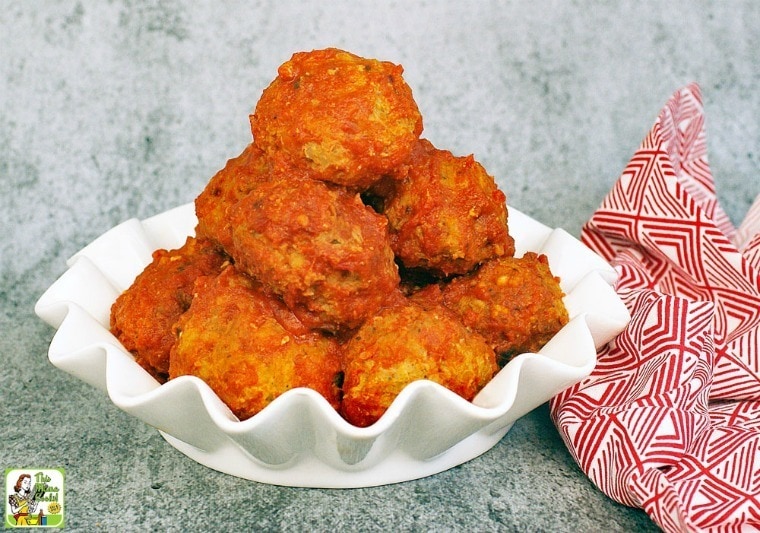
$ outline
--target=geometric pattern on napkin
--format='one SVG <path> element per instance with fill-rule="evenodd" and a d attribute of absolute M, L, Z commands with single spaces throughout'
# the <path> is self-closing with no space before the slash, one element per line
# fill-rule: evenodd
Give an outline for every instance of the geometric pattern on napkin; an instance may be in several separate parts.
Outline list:
<path fill-rule="evenodd" d="M 726 234 L 730 222 L 717 202 L 714 185 L 707 162 L 705 136 L 700 92 L 696 85 L 690 85 L 673 96 L 664 109 L 608 196 L 584 228 L 582 240 L 613 263 L 617 253 L 631 249 L 639 253 L 639 259 L 646 271 L 637 282 L 646 281 L 647 286 L 661 292 L 691 299 L 715 302 L 716 307 L 714 333 L 717 368 L 711 393 L 714 398 L 760 400 L 760 270 L 736 246 Z"/>
<path fill-rule="evenodd" d="M 739 229 L 734 228 L 718 203 L 707 159 L 701 90 L 694 83 L 679 90 L 670 99 L 604 201 L 584 227 L 581 238 L 591 248 L 613 264 L 620 274 L 616 289 L 633 316 L 626 330 L 600 351 L 597 366 L 588 378 L 557 395 L 551 402 L 552 418 L 578 465 L 601 490 L 620 503 L 643 508 L 664 531 L 743 530 L 760 526 L 760 239 L 760 196 Z"/>

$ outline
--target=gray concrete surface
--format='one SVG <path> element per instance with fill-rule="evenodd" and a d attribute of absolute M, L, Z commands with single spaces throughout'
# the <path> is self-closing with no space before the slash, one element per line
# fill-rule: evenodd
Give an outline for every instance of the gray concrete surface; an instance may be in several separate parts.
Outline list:
<path fill-rule="evenodd" d="M 71 530 L 215 530 L 656 531 L 644 512 L 618 505 L 599 492 L 577 468 L 549 420 L 546 405 L 520 420 L 498 445 L 480 458 L 432 478 L 379 488 L 341 491 L 282 488 L 237 479 L 197 465 L 166 444 L 156 431 L 113 407 L 104 395 L 52 367 L 45 354 L 54 331 L 35 317 L 32 307 L 42 292 L 65 270 L 65 259 L 110 227 L 130 217 L 147 217 L 193 199 L 209 177 L 249 141 L 248 114 L 278 66 L 295 51 L 334 46 L 402 64 L 424 116 L 426 137 L 458 154 L 474 153 L 507 192 L 511 204 L 547 224 L 577 233 L 611 186 L 672 92 L 693 80 L 702 86 L 706 109 L 709 157 L 722 203 L 732 220 L 738 224 L 760 189 L 758 150 L 760 146 L 760 3 L 752 1 L 595 2 L 591 1 L 481 2 L 324 2 L 52 1 L 2 1 L 0 21 L 0 466 L 58 466 L 66 468 L 67 523 Z"/>

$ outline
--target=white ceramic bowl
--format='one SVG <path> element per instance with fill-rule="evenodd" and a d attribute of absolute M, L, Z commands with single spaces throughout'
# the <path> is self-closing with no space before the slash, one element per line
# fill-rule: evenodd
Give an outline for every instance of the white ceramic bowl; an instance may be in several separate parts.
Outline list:
<path fill-rule="evenodd" d="M 460 464 L 486 452 L 504 436 L 517 419 L 589 374 L 596 363 L 596 351 L 619 333 L 629 321 L 628 312 L 612 287 L 617 275 L 612 267 L 565 231 L 549 228 L 511 207 L 509 221 L 518 256 L 529 250 L 548 255 L 553 274 L 560 276 L 571 321 L 538 354 L 526 353 L 513 358 L 470 403 L 436 383 L 419 380 L 406 387 L 379 421 L 366 429 L 350 425 L 316 392 L 304 388 L 288 391 L 251 419 L 240 422 L 202 380 L 186 375 L 161 385 L 146 373 L 108 330 L 110 308 L 119 293 L 126 288 L 150 261 L 152 251 L 158 248 L 172 249 L 181 246 L 197 224 L 192 203 L 142 221 L 132 219 L 114 227 L 68 260 L 68 269 L 41 297 L 34 308 L 38 316 L 57 329 L 48 354 L 53 365 L 108 393 L 115 405 L 158 429 L 169 444 L 203 465 L 236 476 L 265 483 L 309 487 L 363 487 L 399 482 L 435 474 Z"/>

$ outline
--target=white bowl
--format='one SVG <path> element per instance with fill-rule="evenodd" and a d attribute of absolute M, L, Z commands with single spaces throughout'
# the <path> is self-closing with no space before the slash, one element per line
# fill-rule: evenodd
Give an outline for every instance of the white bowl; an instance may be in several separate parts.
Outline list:
<path fill-rule="evenodd" d="M 146 373 L 108 330 L 110 307 L 120 292 L 124 290 L 151 260 L 151 252 L 158 248 L 172 249 L 181 246 L 197 224 L 192 203 L 142 221 L 131 219 L 111 229 L 68 260 L 68 269 L 41 297 L 34 308 L 38 316 L 57 329 L 48 351 L 51 364 L 108 393 L 115 405 L 158 429 L 169 444 L 203 465 L 242 478 L 279 485 L 336 488 L 373 486 L 410 480 L 441 472 L 486 452 L 504 436 L 517 419 L 585 377 L 595 368 L 597 350 L 621 332 L 631 317 L 613 289 L 616 270 L 565 231 L 551 229 L 510 207 L 509 223 L 519 257 L 527 250 L 547 254 L 553 273 L 560 277 L 571 321 L 538 353 L 521 354 L 509 362 L 471 403 L 432 381 L 416 381 L 405 388 L 378 422 L 363 429 L 347 423 L 317 392 L 303 388 L 287 391 L 254 417 L 240 422 L 201 379 L 185 375 L 161 385 Z"/>

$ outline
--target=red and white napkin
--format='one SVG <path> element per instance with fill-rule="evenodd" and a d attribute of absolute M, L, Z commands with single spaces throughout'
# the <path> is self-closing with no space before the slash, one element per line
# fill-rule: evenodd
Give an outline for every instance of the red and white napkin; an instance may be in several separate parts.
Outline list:
<path fill-rule="evenodd" d="M 734 228 L 718 203 L 707 159 L 702 101 L 699 86 L 692 84 L 676 92 L 660 113 L 656 122 L 600 207 L 583 228 L 581 240 L 615 266 L 621 274 L 616 289 L 633 316 L 628 328 L 600 352 L 596 368 L 587 379 L 552 398 L 551 417 L 582 471 L 606 494 L 622 504 L 642 508 L 664 531 L 760 531 L 760 195 L 739 228 Z M 760 179 L 746 185 L 757 191 Z"/>

